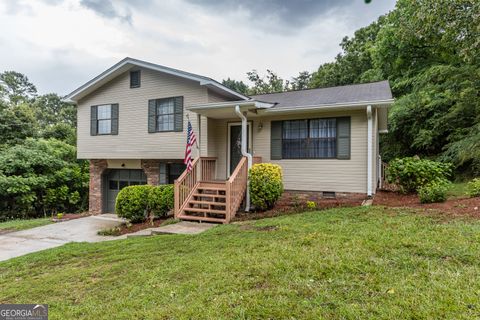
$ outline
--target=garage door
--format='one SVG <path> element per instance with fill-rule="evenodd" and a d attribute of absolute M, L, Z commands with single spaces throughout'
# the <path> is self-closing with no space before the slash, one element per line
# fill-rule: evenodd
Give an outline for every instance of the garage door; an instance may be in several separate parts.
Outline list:
<path fill-rule="evenodd" d="M 109 213 L 115 213 L 115 203 L 118 192 L 122 189 L 127 186 L 134 185 L 139 185 L 146 184 L 147 181 L 144 171 L 139 169 L 137 170 L 127 169 L 112 169 L 106 174 L 105 193 L 105 202 L 104 212 Z"/>

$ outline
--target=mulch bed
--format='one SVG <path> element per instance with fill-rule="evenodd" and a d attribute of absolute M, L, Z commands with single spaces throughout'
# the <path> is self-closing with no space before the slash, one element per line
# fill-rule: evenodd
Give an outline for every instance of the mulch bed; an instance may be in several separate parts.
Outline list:
<path fill-rule="evenodd" d="M 166 219 L 172 218 L 170 217 L 164 217 L 153 220 L 153 226 L 149 221 L 147 222 L 138 223 L 132 224 L 128 224 L 124 223 L 119 226 L 118 227 L 118 231 L 114 234 L 117 236 L 133 233 L 145 229 L 158 227 L 164 223 Z"/>
<path fill-rule="evenodd" d="M 339 198 L 327 198 L 315 201 L 316 205 L 316 209 L 310 209 L 306 207 L 305 203 L 301 203 L 296 205 L 281 198 L 277 203 L 273 209 L 263 212 L 238 212 L 232 221 L 238 221 L 255 220 L 286 215 L 301 213 L 308 211 L 315 211 L 341 207 L 351 207 L 360 206 L 365 198 L 362 196 L 351 196 L 353 197 Z"/>
<path fill-rule="evenodd" d="M 387 191 L 379 191 L 375 196 L 373 202 L 374 205 L 383 205 L 389 207 L 412 208 L 417 208 L 422 209 L 425 211 L 430 211 L 435 210 L 453 217 L 456 216 L 468 216 L 478 218 L 480 218 L 480 197 L 470 198 L 461 198 L 449 199 L 445 202 L 441 203 L 421 204 L 417 194 L 402 194 L 397 192 Z"/>

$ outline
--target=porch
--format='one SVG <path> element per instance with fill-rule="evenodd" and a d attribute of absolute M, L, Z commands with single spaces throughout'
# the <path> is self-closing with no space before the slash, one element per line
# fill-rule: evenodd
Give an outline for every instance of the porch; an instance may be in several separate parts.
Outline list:
<path fill-rule="evenodd" d="M 175 182 L 175 217 L 184 220 L 225 223 L 229 223 L 244 203 L 247 210 L 249 206 L 248 191 L 248 171 L 252 164 L 261 162 L 261 157 L 253 157 L 252 152 L 252 132 L 253 122 L 247 119 L 247 115 L 256 115 L 252 110 L 259 106 L 252 101 L 229 105 L 220 104 L 212 109 L 211 105 L 206 109 L 189 110 L 197 113 L 199 126 L 198 138 L 199 144 L 198 157 L 194 160 L 192 170 L 184 172 Z"/>

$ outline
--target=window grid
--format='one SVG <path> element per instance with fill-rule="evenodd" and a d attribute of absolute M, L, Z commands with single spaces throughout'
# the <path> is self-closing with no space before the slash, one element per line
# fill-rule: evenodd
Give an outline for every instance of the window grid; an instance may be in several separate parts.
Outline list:
<path fill-rule="evenodd" d="M 173 97 L 168 99 L 161 99 L 156 101 L 156 132 L 169 131 L 173 131 L 174 129 L 175 110 L 174 105 L 174 101 Z"/>
<path fill-rule="evenodd" d="M 112 106 L 110 105 L 100 105 L 98 106 L 97 107 L 97 134 L 101 135 L 104 134 L 111 134 L 111 124 L 112 118 L 111 120 Z"/>
<path fill-rule="evenodd" d="M 282 158 L 287 159 L 328 159 L 336 157 L 336 118 L 330 118 L 328 119 L 291 120 L 283 122 L 282 141 Z"/>

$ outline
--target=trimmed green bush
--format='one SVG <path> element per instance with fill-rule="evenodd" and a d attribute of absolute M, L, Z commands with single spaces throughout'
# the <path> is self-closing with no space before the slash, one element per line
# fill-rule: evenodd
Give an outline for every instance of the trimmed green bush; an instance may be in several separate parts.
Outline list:
<path fill-rule="evenodd" d="M 472 180 L 467 184 L 467 195 L 471 197 L 476 197 L 480 196 L 480 178 L 476 178 Z"/>
<path fill-rule="evenodd" d="M 116 200 L 116 212 L 119 217 L 125 218 L 133 223 L 143 222 L 148 216 L 148 201 L 149 195 L 154 186 L 146 185 L 136 185 L 134 186 L 129 186 L 122 189 L 118 194 Z"/>
<path fill-rule="evenodd" d="M 418 193 L 419 197 L 421 203 L 427 203 L 444 202 L 447 197 L 447 193 L 450 183 L 446 180 L 441 181 L 435 181 L 423 186 L 418 189 Z"/>
<path fill-rule="evenodd" d="M 452 165 L 448 163 L 444 163 L 423 159 L 416 157 L 407 157 L 393 160 L 389 163 L 389 167 L 387 168 L 386 177 L 389 183 L 396 183 L 400 188 L 400 192 L 407 193 L 418 191 L 422 187 L 437 181 L 440 182 L 448 179 L 452 171 Z"/>
<path fill-rule="evenodd" d="M 274 204 L 280 197 L 283 192 L 282 170 L 279 165 L 268 163 L 254 164 L 249 171 L 249 184 L 251 201 L 257 210 L 265 210 L 273 208 Z"/>
<path fill-rule="evenodd" d="M 152 188 L 149 194 L 148 199 L 148 207 L 150 211 L 155 215 L 153 216 L 162 217 L 167 216 L 168 212 L 173 209 L 174 205 L 174 185 L 159 185 L 161 186 L 156 186 Z"/>

